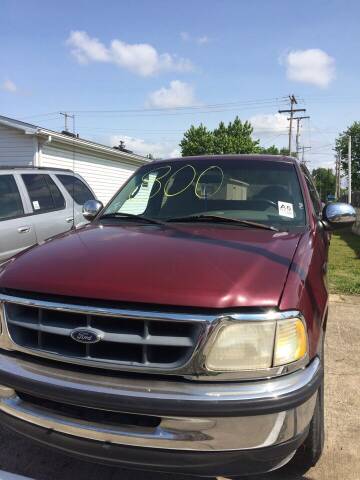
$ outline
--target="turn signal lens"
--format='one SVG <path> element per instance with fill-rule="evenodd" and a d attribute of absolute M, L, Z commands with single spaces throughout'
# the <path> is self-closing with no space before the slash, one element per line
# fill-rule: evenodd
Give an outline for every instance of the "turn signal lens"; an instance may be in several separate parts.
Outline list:
<path fill-rule="evenodd" d="M 300 319 L 296 318 L 294 319 L 278 321 L 277 326 L 274 355 L 274 366 L 279 366 L 294 362 L 302 358 L 307 353 L 307 338 L 304 324 Z"/>

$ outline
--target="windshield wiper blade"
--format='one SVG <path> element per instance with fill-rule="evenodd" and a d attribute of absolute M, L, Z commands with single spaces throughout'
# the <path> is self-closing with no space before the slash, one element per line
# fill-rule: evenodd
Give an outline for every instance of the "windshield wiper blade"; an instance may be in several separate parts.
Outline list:
<path fill-rule="evenodd" d="M 189 222 L 206 221 L 224 223 L 229 223 L 236 224 L 247 227 L 252 228 L 267 229 L 265 230 L 280 231 L 276 227 L 246 220 L 237 219 L 233 218 L 216 215 L 211 215 L 201 214 L 199 215 L 195 215 L 182 217 L 178 217 L 170 218 L 165 221 L 170 222 Z"/>
<path fill-rule="evenodd" d="M 100 218 L 99 216 L 99 220 L 104 219 L 132 219 L 138 221 L 145 222 L 153 224 L 161 225 L 165 225 L 165 222 L 151 218 L 145 217 L 145 216 L 128 213 L 116 212 L 118 213 L 113 213 L 103 214 Z"/>

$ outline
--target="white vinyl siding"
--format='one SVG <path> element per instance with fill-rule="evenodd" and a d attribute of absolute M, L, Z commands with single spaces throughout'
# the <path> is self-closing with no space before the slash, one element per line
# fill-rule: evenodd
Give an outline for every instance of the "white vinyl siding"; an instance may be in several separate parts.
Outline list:
<path fill-rule="evenodd" d="M 121 161 L 108 159 L 100 156 L 89 154 L 79 150 L 66 149 L 59 145 L 53 144 L 54 145 L 47 144 L 42 146 L 38 162 L 39 166 L 59 168 L 72 170 L 83 177 L 94 191 L 98 199 L 104 203 L 107 203 L 120 187 L 132 174 L 138 167 Z"/>
<path fill-rule="evenodd" d="M 32 135 L 26 134 L 22 131 L 2 125 L 0 125 L 0 166 L 32 166 L 34 161 L 37 145 L 36 138 Z"/>

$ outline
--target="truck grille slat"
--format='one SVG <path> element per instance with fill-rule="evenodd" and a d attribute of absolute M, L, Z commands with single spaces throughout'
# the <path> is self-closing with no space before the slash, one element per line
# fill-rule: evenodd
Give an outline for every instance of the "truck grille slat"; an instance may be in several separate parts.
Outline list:
<path fill-rule="evenodd" d="M 155 320 L 144 318 L 127 318 L 121 315 L 91 314 L 66 310 L 58 310 L 54 304 L 54 308 L 47 308 L 7 302 L 5 306 L 5 316 L 9 333 L 13 341 L 21 347 L 32 350 L 90 361 L 110 362 L 122 365 L 170 368 L 176 368 L 184 364 L 191 356 L 197 343 L 200 332 L 200 327 L 199 323 L 187 321 Z M 101 340 L 97 343 L 90 344 L 78 342 L 69 336 L 73 330 L 81 327 L 93 329 L 102 333 Z"/>
<path fill-rule="evenodd" d="M 140 344 L 147 345 L 163 345 L 179 347 L 191 347 L 195 344 L 193 338 L 185 337 L 160 336 L 148 335 L 143 337 L 139 335 L 131 334 L 118 334 L 105 332 L 104 334 L 103 341 L 118 343 Z M 50 333 L 69 337 L 72 329 L 70 329 L 45 325 L 41 325 L 41 323 L 31 322 L 24 322 L 16 320 L 8 319 L 8 325 L 11 325 L 32 330 L 36 330 L 41 337 L 41 333 Z M 38 342 L 41 347 L 41 340 Z M 87 326 L 91 327 L 91 323 Z"/>

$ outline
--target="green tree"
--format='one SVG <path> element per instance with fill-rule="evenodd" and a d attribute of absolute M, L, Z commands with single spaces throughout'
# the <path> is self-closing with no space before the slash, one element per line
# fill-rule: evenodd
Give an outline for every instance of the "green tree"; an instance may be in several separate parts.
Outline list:
<path fill-rule="evenodd" d="M 179 146 L 181 147 L 182 156 L 190 156 L 208 154 L 212 154 L 214 149 L 214 137 L 212 132 L 207 129 L 207 127 L 200 123 L 200 126 L 196 127 L 192 125 L 184 134 Z"/>
<path fill-rule="evenodd" d="M 262 154 L 279 155 L 280 153 L 279 149 L 274 145 L 273 145 L 269 147 L 261 147 L 261 152 Z"/>
<path fill-rule="evenodd" d="M 260 153 L 264 154 L 277 155 L 289 156 L 289 152 L 288 148 L 284 148 L 286 147 L 280 149 L 274 145 L 273 145 L 269 147 L 260 147 Z M 296 156 L 295 151 L 294 153 L 293 151 L 292 156 Z"/>
<path fill-rule="evenodd" d="M 288 148 L 284 147 L 280 149 L 279 152 L 280 155 L 288 156 L 290 155 L 289 150 Z M 296 156 L 295 152 L 292 152 L 291 156 Z"/>
<path fill-rule="evenodd" d="M 232 153 L 232 140 L 228 134 L 228 130 L 224 122 L 220 122 L 219 126 L 212 132 L 213 138 L 213 153 L 220 154 L 227 154 Z"/>
<path fill-rule="evenodd" d="M 255 153 L 259 153 L 260 149 L 259 144 L 259 140 L 252 139 L 253 128 L 250 122 L 246 121 L 243 124 L 237 115 L 233 122 L 229 122 L 228 126 L 226 128 L 227 143 L 225 146 L 229 145 L 228 150 L 223 152 L 218 150 L 216 153 L 231 153 L 238 154 Z M 216 137 L 218 128 L 213 131 L 215 137 Z"/>
<path fill-rule="evenodd" d="M 323 202 L 327 202 L 327 195 L 334 195 L 335 193 L 336 178 L 332 170 L 333 169 L 328 169 L 320 167 L 312 171 L 312 176 L 314 180 L 317 189 Z"/>
<path fill-rule="evenodd" d="M 249 121 L 243 122 L 237 116 L 234 121 L 230 122 L 226 125 L 222 122 L 212 131 L 208 130 L 202 123 L 199 127 L 192 126 L 184 134 L 184 136 L 180 143 L 181 151 L 183 156 L 188 156 L 204 154 L 229 154 L 252 153 L 260 153 L 259 141 L 252 138 L 253 129 Z"/>
<path fill-rule="evenodd" d="M 360 121 L 356 121 L 337 137 L 335 149 L 337 153 L 342 158 L 341 165 L 342 169 L 345 174 L 348 175 L 348 138 L 350 134 L 352 142 L 352 186 L 353 190 L 360 190 Z"/>

